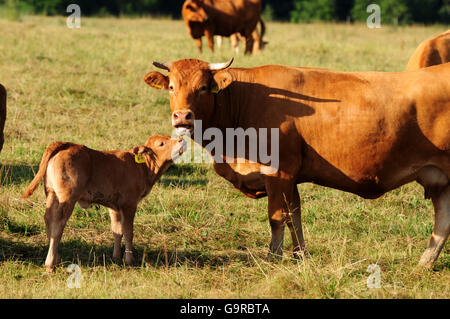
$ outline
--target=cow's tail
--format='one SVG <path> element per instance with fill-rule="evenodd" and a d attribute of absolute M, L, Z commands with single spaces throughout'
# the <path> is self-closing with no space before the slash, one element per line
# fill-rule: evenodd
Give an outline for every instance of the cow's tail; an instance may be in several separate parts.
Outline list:
<path fill-rule="evenodd" d="M 260 21 L 261 28 L 260 41 L 260 45 L 261 49 L 264 49 L 265 44 L 269 43 L 267 42 L 265 42 L 263 38 L 264 38 L 264 36 L 266 29 L 264 21 L 260 18 L 259 23 Z"/>
<path fill-rule="evenodd" d="M 260 19 L 259 21 L 261 25 L 261 39 L 262 41 L 266 30 L 265 24 L 261 18 Z"/>
<path fill-rule="evenodd" d="M 51 158 L 56 155 L 60 151 L 65 149 L 74 144 L 63 142 L 52 142 L 48 147 L 44 153 L 42 157 L 38 172 L 37 173 L 27 188 L 25 192 L 22 196 L 22 198 L 27 198 L 32 195 L 35 190 L 38 186 L 43 178 L 46 172 L 48 164 Z"/>

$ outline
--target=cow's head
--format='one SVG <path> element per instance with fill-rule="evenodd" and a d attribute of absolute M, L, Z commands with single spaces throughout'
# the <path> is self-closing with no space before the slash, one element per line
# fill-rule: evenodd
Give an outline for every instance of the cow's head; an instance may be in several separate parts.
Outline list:
<path fill-rule="evenodd" d="M 196 0 L 186 0 L 183 5 L 182 8 L 182 16 L 186 19 L 193 22 L 198 22 L 202 23 L 207 21 L 208 20 L 208 16 L 204 8 L 203 9 L 203 5 L 202 1 Z"/>
<path fill-rule="evenodd" d="M 208 20 L 208 16 L 203 6 L 202 1 L 196 0 L 188 0 L 184 2 L 182 9 L 182 15 L 188 28 L 189 35 L 194 38 L 201 38 L 204 33 L 204 25 Z"/>
<path fill-rule="evenodd" d="M 144 77 L 144 81 L 153 88 L 169 90 L 170 98 L 170 105 L 172 112 L 172 124 L 179 135 L 188 135 L 192 134 L 194 126 L 194 119 L 200 119 L 204 121 L 209 122 L 214 110 L 214 94 L 227 87 L 232 81 L 232 74 L 226 69 L 233 63 L 233 58 L 224 63 L 209 63 L 199 60 L 190 59 L 186 60 L 181 60 L 171 63 L 166 63 L 152 62 L 157 67 L 170 72 L 167 76 L 155 71 L 147 73 Z"/>

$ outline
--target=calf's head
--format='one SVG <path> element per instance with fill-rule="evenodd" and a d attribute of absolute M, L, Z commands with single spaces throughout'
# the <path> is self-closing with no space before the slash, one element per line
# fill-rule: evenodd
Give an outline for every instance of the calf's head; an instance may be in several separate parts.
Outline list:
<path fill-rule="evenodd" d="M 178 135 L 191 135 L 193 131 L 195 119 L 202 120 L 208 123 L 214 111 L 214 94 L 225 88 L 231 83 L 233 79 L 231 73 L 226 69 L 233 63 L 233 58 L 224 63 L 209 63 L 199 60 L 192 59 L 182 60 L 170 63 L 166 63 L 152 62 L 157 67 L 163 69 L 169 72 L 167 76 L 159 72 L 154 71 L 147 73 L 144 77 L 144 81 L 151 87 L 158 89 L 162 89 L 169 90 L 170 101 L 170 105 L 172 112 L 172 125 L 176 130 Z"/>
<path fill-rule="evenodd" d="M 137 146 L 133 148 L 133 153 L 136 157 L 137 162 L 138 158 L 151 169 L 156 168 L 155 173 L 163 173 L 186 149 L 186 142 L 181 138 L 176 139 L 169 136 L 156 135 L 148 138 L 147 142 L 141 146 Z"/>

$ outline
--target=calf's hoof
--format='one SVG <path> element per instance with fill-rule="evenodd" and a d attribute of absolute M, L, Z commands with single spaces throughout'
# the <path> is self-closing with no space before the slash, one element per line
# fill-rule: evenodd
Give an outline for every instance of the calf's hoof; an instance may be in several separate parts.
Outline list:
<path fill-rule="evenodd" d="M 49 273 L 54 273 L 54 266 L 50 265 L 45 265 L 46 272 Z"/>

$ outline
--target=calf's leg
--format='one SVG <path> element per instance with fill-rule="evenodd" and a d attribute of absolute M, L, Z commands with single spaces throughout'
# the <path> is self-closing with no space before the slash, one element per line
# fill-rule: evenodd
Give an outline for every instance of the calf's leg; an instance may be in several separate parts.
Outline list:
<path fill-rule="evenodd" d="M 72 213 L 75 203 L 74 201 L 68 201 L 60 202 L 55 193 L 51 191 L 47 196 L 46 212 L 44 216 L 47 231 L 47 235 L 49 242 L 49 248 L 45 264 L 47 271 L 52 272 L 59 259 L 58 248 L 64 228 L 68 220 Z"/>
<path fill-rule="evenodd" d="M 113 209 L 109 209 L 109 213 L 111 221 L 111 229 L 113 233 L 114 239 L 113 259 L 122 259 L 121 243 L 123 235 L 122 229 L 122 225 L 121 220 L 122 220 L 120 212 L 117 211 Z"/>
<path fill-rule="evenodd" d="M 136 207 L 121 208 L 122 214 L 122 228 L 123 234 L 125 241 L 125 264 L 130 265 L 134 263 L 133 250 L 133 224 L 136 208 Z"/>

